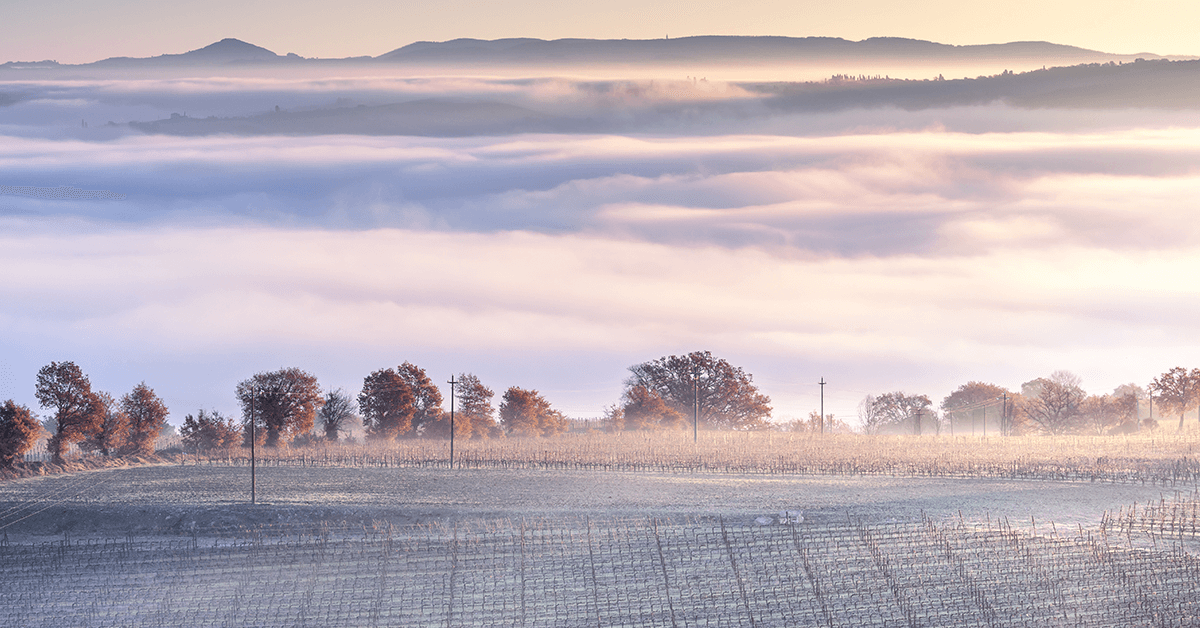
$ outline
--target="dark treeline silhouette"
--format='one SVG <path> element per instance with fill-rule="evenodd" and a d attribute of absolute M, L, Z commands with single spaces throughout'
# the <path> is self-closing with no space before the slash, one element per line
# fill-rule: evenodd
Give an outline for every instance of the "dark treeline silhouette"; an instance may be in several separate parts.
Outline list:
<path fill-rule="evenodd" d="M 1027 108 L 1108 108 L 1146 107 L 1180 109 L 1193 109 L 1200 106 L 1200 61 L 1140 61 L 1131 63 L 1097 63 L 1044 69 L 1018 73 L 1007 71 L 991 76 L 922 80 L 835 76 L 826 81 L 747 84 L 742 86 L 766 97 L 763 104 L 778 111 L 829 112 L 857 108 L 895 107 L 906 110 L 917 110 L 998 103 Z"/>

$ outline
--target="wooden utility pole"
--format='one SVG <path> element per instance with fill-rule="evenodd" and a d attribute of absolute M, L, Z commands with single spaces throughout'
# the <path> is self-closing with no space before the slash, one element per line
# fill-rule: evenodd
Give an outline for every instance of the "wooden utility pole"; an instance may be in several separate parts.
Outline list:
<path fill-rule="evenodd" d="M 823 378 L 819 381 L 820 389 L 820 433 L 823 434 L 825 425 L 825 415 L 823 407 L 823 390 L 826 383 Z"/>
<path fill-rule="evenodd" d="M 251 472 L 251 501 L 252 505 L 256 503 L 256 458 L 255 454 L 256 442 L 256 389 L 251 394 L 251 414 L 250 418 L 251 454 L 250 460 Z"/>
<path fill-rule="evenodd" d="M 1002 435 L 1006 436 L 1010 435 L 1011 427 L 1008 412 L 1007 392 L 1004 392 L 1002 396 L 1002 404 L 1001 421 Z"/>
<path fill-rule="evenodd" d="M 692 375 L 694 395 L 693 420 L 693 430 L 694 444 L 698 442 L 698 421 L 699 399 L 699 378 L 700 374 L 698 368 L 694 367 L 693 366 Z"/>
<path fill-rule="evenodd" d="M 455 428 L 455 416 L 454 412 L 455 390 L 455 386 L 460 382 L 455 380 L 453 374 L 449 383 L 451 387 L 450 404 L 450 442 L 449 465 L 452 470 L 454 466 L 454 450 Z"/>

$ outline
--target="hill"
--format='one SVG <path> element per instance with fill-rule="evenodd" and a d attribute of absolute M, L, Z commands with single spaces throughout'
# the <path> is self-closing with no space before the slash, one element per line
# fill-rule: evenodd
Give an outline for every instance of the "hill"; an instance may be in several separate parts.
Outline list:
<path fill-rule="evenodd" d="M 1022 42 L 959 46 L 905 38 L 874 38 L 857 41 L 825 37 L 790 37 L 700 36 L 672 39 L 650 40 L 541 39 L 519 38 L 493 40 L 459 39 L 443 42 L 416 42 L 375 57 L 339 59 L 311 59 L 292 54 L 280 55 L 268 49 L 230 37 L 193 51 L 142 58 L 114 57 L 87 64 L 70 66 L 49 61 L 3 63 L 0 68 L 39 69 L 66 68 L 158 68 L 254 64 L 347 62 L 397 65 L 530 66 L 578 66 L 601 65 L 638 66 L 685 64 L 728 65 L 819 63 L 850 61 L 876 63 L 881 65 L 947 63 L 1011 62 L 1021 67 L 1114 62 L 1164 58 L 1154 54 L 1120 55 L 1046 42 Z"/>
<path fill-rule="evenodd" d="M 874 38 L 858 41 L 824 37 L 784 37 L 699 36 L 660 40 L 522 39 L 481 40 L 461 39 L 444 42 L 417 42 L 376 57 L 381 62 L 429 64 L 460 63 L 491 65 L 650 64 L 695 63 L 740 64 L 750 62 L 819 62 L 873 59 L 888 63 L 942 61 L 969 62 L 1005 60 L 1043 60 L 1047 64 L 1069 64 L 1161 58 L 1154 54 L 1118 55 L 1046 42 L 1018 42 L 999 44 L 957 46 L 904 38 Z"/>

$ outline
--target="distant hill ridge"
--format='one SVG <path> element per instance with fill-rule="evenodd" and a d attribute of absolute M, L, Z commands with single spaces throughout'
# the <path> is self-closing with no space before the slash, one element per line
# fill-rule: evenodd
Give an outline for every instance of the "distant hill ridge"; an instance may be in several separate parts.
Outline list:
<path fill-rule="evenodd" d="M 142 64 L 179 65 L 218 65 L 237 62 L 271 62 L 285 58 L 265 48 L 232 38 L 226 38 L 202 48 L 179 54 L 168 54 L 147 58 L 116 57 L 106 59 L 86 65 L 100 66 L 109 65 Z"/>
<path fill-rule="evenodd" d="M 1020 42 L 959 46 L 906 38 L 884 37 L 856 41 L 827 37 L 737 36 L 695 36 L 672 39 L 634 40 L 558 39 L 515 38 L 494 40 L 458 39 L 442 42 L 416 42 L 375 57 L 358 57 L 346 59 L 307 59 L 291 53 L 285 55 L 233 38 L 226 38 L 205 47 L 180 54 L 166 54 L 146 58 L 114 57 L 76 67 L 94 67 L 253 64 L 288 62 L 323 62 L 342 61 L 409 64 L 461 63 L 482 65 L 645 64 L 684 62 L 735 63 L 756 62 L 790 62 L 877 59 L 891 61 L 966 61 L 1014 59 L 1082 63 L 1164 58 L 1154 54 L 1119 55 L 1047 42 Z M 53 67 L 61 64 L 46 62 L 7 62 L 0 67 Z"/>
<path fill-rule="evenodd" d="M 641 40 L 608 40 L 574 39 L 544 40 L 527 38 L 492 40 L 458 39 L 445 42 L 418 42 L 381 55 L 377 59 L 385 61 L 461 61 L 470 60 L 529 63 L 546 62 L 656 62 L 710 60 L 761 60 L 768 61 L 885 58 L 910 61 L 956 59 L 964 60 L 1043 57 L 1063 60 L 1102 61 L 1160 57 L 1154 54 L 1118 55 L 1047 42 L 1027 42 L 958 46 L 913 39 L 886 37 L 856 41 L 825 37 L 804 37 L 695 36 L 673 39 Z"/>

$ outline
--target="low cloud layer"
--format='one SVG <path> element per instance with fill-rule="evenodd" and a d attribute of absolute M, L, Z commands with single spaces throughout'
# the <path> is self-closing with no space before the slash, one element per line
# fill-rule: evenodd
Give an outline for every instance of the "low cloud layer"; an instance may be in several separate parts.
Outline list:
<path fill-rule="evenodd" d="M 457 138 L 359 135 L 199 137 L 62 134 L 13 108 L 43 111 L 49 121 L 81 93 L 52 105 L 9 104 L 0 149 L 0 325 L 4 338 L 0 393 L 32 405 L 32 374 L 50 360 L 74 359 L 104 388 L 120 393 L 142 380 L 164 390 L 178 419 L 201 406 L 233 411 L 232 386 L 255 371 L 295 365 L 317 374 L 323 384 L 355 389 L 370 370 L 411 360 L 440 375 L 473 370 L 499 391 L 511 384 L 538 388 L 574 416 L 596 416 L 619 396 L 625 366 L 662 355 L 708 348 L 753 372 L 782 415 L 802 415 L 816 406 L 817 378 L 828 378 L 828 407 L 848 418 L 862 395 L 900 389 L 940 397 L 971 378 L 1012 386 L 1057 369 L 1075 370 L 1093 393 L 1148 379 L 1197 355 L 1200 339 L 1194 331 L 1200 275 L 1200 234 L 1191 217 L 1200 182 L 1200 128 L 1175 115 L 1101 113 L 1092 124 L 997 106 L 910 113 L 894 111 L 772 118 L 743 133 L 729 115 L 710 133 L 537 133 Z M 63 187 L 112 193 L 103 199 L 14 193 Z M 513 86 L 510 101 L 553 99 L 521 91 L 550 86 Z M 767 132 L 792 120 L 806 132 Z M 818 122 L 836 119 L 837 132 L 815 132 Z M 573 86 L 555 96 L 567 104 L 580 93 Z"/>
<path fill-rule="evenodd" d="M 1093 133 L 869 133 L 810 138 L 772 136 L 662 137 L 535 135 L 453 139 L 394 137 L 213 138 L 129 137 L 107 142 L 7 138 L 0 150 L 0 165 L 9 181 L 26 187 L 100 189 L 127 196 L 119 203 L 0 194 L 0 214 L 136 224 L 233 224 L 328 229 L 397 228 L 476 233 L 519 231 L 553 234 L 583 233 L 682 246 L 758 247 L 780 255 L 876 255 L 969 256 L 992 250 L 1079 246 L 1141 251 L 1195 246 L 1198 234 L 1187 218 L 1200 178 L 1200 129 L 1135 129 Z"/>

